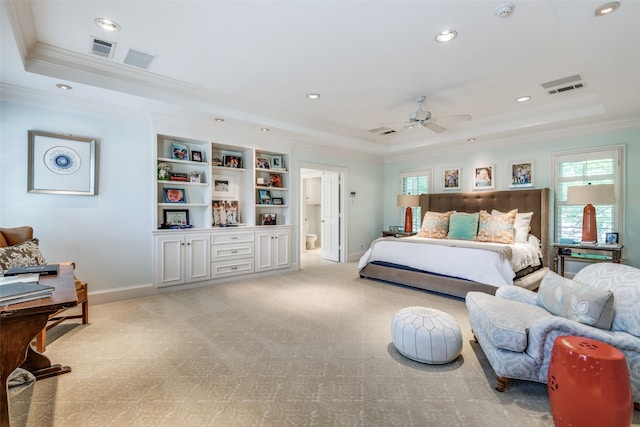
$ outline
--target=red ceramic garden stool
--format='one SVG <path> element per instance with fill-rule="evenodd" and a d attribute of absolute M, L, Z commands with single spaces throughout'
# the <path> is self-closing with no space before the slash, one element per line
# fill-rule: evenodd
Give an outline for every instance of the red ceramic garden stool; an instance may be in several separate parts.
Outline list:
<path fill-rule="evenodd" d="M 573 336 L 561 336 L 556 339 L 552 350 L 548 374 L 548 390 L 553 419 L 556 427 L 606 427 L 630 426 L 633 415 L 633 404 L 629 370 L 623 353 L 616 348 L 596 340 Z"/>

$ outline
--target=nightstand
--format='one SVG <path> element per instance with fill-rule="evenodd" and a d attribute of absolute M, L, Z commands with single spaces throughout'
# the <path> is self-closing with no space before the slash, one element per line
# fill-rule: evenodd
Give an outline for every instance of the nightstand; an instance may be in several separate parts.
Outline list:
<path fill-rule="evenodd" d="M 553 243 L 553 270 L 558 273 L 564 275 L 565 267 L 565 258 L 574 261 L 591 263 L 600 262 L 607 262 L 620 263 L 623 245 L 619 244 L 601 244 L 597 245 Z"/>
<path fill-rule="evenodd" d="M 383 229 L 382 233 L 383 237 L 397 237 L 395 238 L 413 236 L 417 234 L 417 232 L 410 232 L 412 233 L 406 232 L 398 232 L 384 231 Z"/>

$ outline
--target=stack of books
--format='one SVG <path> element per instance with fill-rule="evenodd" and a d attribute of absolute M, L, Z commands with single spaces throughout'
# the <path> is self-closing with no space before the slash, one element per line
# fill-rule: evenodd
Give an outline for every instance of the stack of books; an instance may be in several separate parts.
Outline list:
<path fill-rule="evenodd" d="M 25 275 L 5 277 L 0 278 L 0 306 L 11 305 L 43 298 L 51 297 L 55 288 L 53 286 L 43 285 L 38 283 L 39 274 L 32 274 L 30 275 Z"/>

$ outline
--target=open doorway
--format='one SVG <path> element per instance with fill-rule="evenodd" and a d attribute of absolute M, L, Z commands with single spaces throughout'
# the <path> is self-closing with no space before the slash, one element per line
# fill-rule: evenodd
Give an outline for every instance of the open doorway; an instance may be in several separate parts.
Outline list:
<path fill-rule="evenodd" d="M 307 164 L 300 164 L 300 171 L 300 228 L 301 267 L 333 262 L 345 262 L 345 224 L 343 220 L 345 203 L 344 196 L 346 169 L 327 165 Z"/>

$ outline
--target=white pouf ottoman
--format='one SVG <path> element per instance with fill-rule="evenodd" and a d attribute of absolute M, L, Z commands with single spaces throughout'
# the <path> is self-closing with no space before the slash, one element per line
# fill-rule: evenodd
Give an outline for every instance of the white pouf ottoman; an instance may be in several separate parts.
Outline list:
<path fill-rule="evenodd" d="M 431 364 L 444 364 L 453 361 L 460 355 L 462 348 L 462 336 L 460 328 L 457 322 L 451 315 L 436 309 L 416 306 L 401 309 L 394 317 L 391 328 L 393 343 L 398 351 L 406 357 L 419 362 Z"/>

